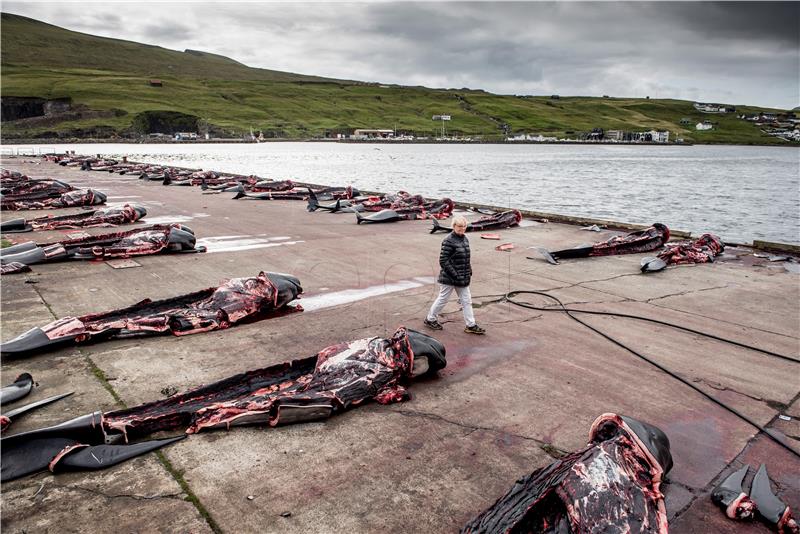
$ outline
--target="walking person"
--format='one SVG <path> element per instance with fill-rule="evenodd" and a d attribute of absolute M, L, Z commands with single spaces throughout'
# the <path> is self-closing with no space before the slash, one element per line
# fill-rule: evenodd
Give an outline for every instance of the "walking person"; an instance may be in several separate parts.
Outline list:
<path fill-rule="evenodd" d="M 469 241 L 466 236 L 467 220 L 462 216 L 457 216 L 453 218 L 452 232 L 446 236 L 442 243 L 439 261 L 441 270 L 438 280 L 440 287 L 440 292 L 423 322 L 428 327 L 434 330 L 443 330 L 442 326 L 438 321 L 438 316 L 455 290 L 461 305 L 466 325 L 465 332 L 475 334 L 485 334 L 485 330 L 477 325 L 474 317 L 469 286 L 472 274 Z"/>

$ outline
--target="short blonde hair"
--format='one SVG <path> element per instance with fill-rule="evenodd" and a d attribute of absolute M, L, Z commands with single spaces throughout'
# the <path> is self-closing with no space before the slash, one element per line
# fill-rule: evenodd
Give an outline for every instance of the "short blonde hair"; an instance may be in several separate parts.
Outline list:
<path fill-rule="evenodd" d="M 460 215 L 453 217 L 452 224 L 454 226 L 460 226 L 462 225 L 466 227 L 468 225 L 467 221 L 465 217 L 461 215 Z"/>

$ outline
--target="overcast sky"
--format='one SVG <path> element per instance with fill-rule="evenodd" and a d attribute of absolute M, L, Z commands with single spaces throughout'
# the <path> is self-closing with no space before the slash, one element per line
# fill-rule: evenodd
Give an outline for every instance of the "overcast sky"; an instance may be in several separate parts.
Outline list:
<path fill-rule="evenodd" d="M 103 2 L 3 2 L 1 10 L 31 17 L 76 31 L 158 45 L 175 50 L 196 49 L 225 55 L 250 66 L 337 78 L 437 87 L 482 89 L 501 94 L 645 96 L 788 108 L 800 105 L 800 2 L 769 3 L 763 2 L 519 2 L 497 3 L 459 2 L 239 2 Z"/>

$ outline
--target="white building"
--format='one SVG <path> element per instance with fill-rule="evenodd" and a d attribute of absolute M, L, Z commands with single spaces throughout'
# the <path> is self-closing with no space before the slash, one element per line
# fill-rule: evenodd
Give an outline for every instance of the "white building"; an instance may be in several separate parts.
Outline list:
<path fill-rule="evenodd" d="M 713 126 L 710 122 L 704 121 L 704 122 L 696 124 L 696 130 L 701 131 L 706 130 L 710 130 L 714 127 Z"/>
<path fill-rule="evenodd" d="M 350 139 L 368 139 L 381 138 L 385 139 L 394 137 L 394 131 L 387 129 L 356 129 Z"/>
<path fill-rule="evenodd" d="M 669 131 L 659 131 L 653 130 L 647 133 L 650 133 L 652 138 L 652 142 L 661 143 L 669 143 Z"/>

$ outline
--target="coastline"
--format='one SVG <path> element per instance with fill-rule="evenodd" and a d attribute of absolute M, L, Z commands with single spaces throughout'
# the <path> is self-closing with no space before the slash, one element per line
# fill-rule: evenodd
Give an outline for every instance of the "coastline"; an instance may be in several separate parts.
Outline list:
<path fill-rule="evenodd" d="M 725 143 L 703 142 L 662 143 L 642 141 L 630 142 L 606 142 L 575 140 L 543 141 L 470 140 L 389 140 L 377 139 L 361 140 L 343 139 L 297 138 L 266 139 L 261 141 L 238 139 L 204 139 L 179 141 L 158 139 L 135 140 L 120 138 L 69 138 L 65 139 L 55 138 L 36 138 L 4 139 L 0 138 L 0 146 L 56 144 L 90 144 L 171 145 L 236 144 L 301 143 L 381 144 L 390 145 L 400 144 L 423 145 L 483 145 L 584 145 L 607 146 L 649 146 L 674 147 L 697 146 L 747 146 L 773 148 L 783 147 L 792 148 L 800 148 L 800 143 L 785 142 L 780 144 L 760 143 Z"/>

